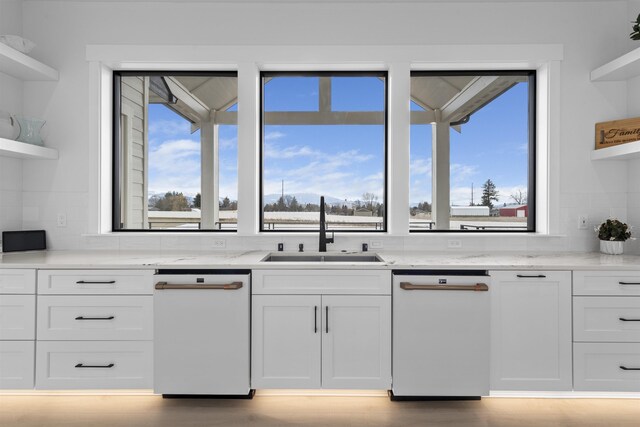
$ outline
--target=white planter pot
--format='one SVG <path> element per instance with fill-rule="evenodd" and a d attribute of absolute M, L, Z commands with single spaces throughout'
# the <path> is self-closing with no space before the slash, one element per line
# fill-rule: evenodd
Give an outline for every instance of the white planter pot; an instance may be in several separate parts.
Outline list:
<path fill-rule="evenodd" d="M 600 240 L 600 252 L 607 254 L 615 255 L 623 253 L 623 243 L 625 242 L 619 241 L 612 241 Z"/>

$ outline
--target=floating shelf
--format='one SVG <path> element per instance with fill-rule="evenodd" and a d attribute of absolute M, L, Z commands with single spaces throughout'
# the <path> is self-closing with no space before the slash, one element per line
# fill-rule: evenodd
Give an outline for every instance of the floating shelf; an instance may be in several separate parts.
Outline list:
<path fill-rule="evenodd" d="M 637 158 L 640 158 L 640 141 L 637 141 L 591 151 L 591 160 L 625 160 Z"/>
<path fill-rule="evenodd" d="M 58 159 L 58 152 L 56 149 L 29 144 L 22 142 L 0 138 L 0 156 L 11 157 L 25 159 Z"/>
<path fill-rule="evenodd" d="M 591 72 L 591 81 L 623 81 L 635 77 L 640 76 L 640 48 L 637 48 L 632 51 L 617 58 L 597 68 Z"/>
<path fill-rule="evenodd" d="M 22 53 L 0 42 L 0 72 L 10 75 L 18 79 L 28 81 L 56 81 L 60 78 L 58 71 L 29 56 Z"/>

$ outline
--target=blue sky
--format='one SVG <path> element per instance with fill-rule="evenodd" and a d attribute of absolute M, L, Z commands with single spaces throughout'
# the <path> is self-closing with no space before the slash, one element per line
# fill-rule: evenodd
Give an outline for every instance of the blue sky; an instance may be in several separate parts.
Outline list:
<path fill-rule="evenodd" d="M 480 203 L 481 186 L 489 178 L 497 185 L 499 193 L 499 203 L 512 203 L 510 196 L 518 190 L 527 192 L 528 156 L 528 83 L 518 83 L 517 85 L 472 115 L 470 121 L 462 126 L 462 133 L 450 129 L 451 145 L 451 203 L 455 205 L 468 205 L 471 200 L 471 186 L 473 182 L 475 203 Z M 432 146 L 431 133 L 431 125 L 412 125 L 410 150 L 411 166 L 410 202 L 431 201 L 431 150 Z M 412 110 L 420 110 L 418 106 L 412 103 Z"/>
<path fill-rule="evenodd" d="M 165 106 L 158 104 L 150 104 L 149 109 L 149 194 L 164 193 L 168 191 L 177 191 L 190 196 L 200 192 L 201 185 L 200 174 L 201 165 L 200 146 L 200 130 L 192 134 L 189 130 L 192 124 Z M 220 170 L 220 197 L 228 197 L 232 200 L 237 200 L 237 125 L 221 125 L 219 130 Z"/>
<path fill-rule="evenodd" d="M 264 194 L 280 193 L 282 180 L 285 180 L 285 193 L 316 193 L 341 199 L 356 200 L 365 192 L 374 193 L 383 202 L 384 146 L 384 127 L 380 125 L 335 125 L 297 126 L 265 125 Z M 489 177 L 497 186 L 501 196 L 499 203 L 512 202 L 509 196 L 519 189 L 526 193 L 527 179 L 527 103 L 528 89 L 526 83 L 520 83 L 472 116 L 470 122 L 462 126 L 462 134 L 451 129 L 451 204 L 469 205 L 472 182 L 476 203 L 480 201 L 481 186 Z M 192 196 L 200 191 L 200 131 L 190 134 L 190 123 L 163 105 L 149 105 L 149 193 L 163 193 L 167 191 L 179 191 Z M 264 99 L 266 111 L 318 111 L 318 77 L 276 77 L 265 85 Z M 332 77 L 332 110 L 337 111 L 384 111 L 384 83 L 376 77 Z M 410 203 L 431 201 L 431 125 L 411 125 Z M 220 126 L 220 195 L 237 201 L 237 126 Z M 412 103 L 412 110 L 421 108 Z"/>
<path fill-rule="evenodd" d="M 335 125 L 295 126 L 265 125 L 264 194 L 280 193 L 283 179 L 286 193 L 311 193 L 349 200 L 361 199 L 363 193 L 368 192 L 378 196 L 378 201 L 383 202 L 384 160 L 384 125 Z M 318 111 L 319 98 L 318 89 L 319 77 L 275 77 L 264 86 L 265 111 Z M 384 111 L 384 82 L 376 77 L 333 77 L 332 82 L 332 111 Z"/>

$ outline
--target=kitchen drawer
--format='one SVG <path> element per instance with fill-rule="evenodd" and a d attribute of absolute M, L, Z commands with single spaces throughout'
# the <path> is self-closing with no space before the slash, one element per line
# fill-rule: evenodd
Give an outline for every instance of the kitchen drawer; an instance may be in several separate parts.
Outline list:
<path fill-rule="evenodd" d="M 0 341 L 0 389 L 33 389 L 34 385 L 34 375 L 35 341 Z"/>
<path fill-rule="evenodd" d="M 36 271 L 32 269 L 0 269 L 0 294 L 35 294 L 36 286 Z"/>
<path fill-rule="evenodd" d="M 607 342 L 640 342 L 640 297 L 573 297 L 573 317 L 574 341 Z"/>
<path fill-rule="evenodd" d="M 149 294 L 153 294 L 153 271 L 135 270 L 39 270 L 38 275 L 38 294 L 45 294 Z"/>
<path fill-rule="evenodd" d="M 626 392 L 640 392 L 640 343 L 574 343 L 574 390 L 579 391 L 603 391 Z"/>
<path fill-rule="evenodd" d="M 640 296 L 640 271 L 574 271 L 573 276 L 573 295 L 631 295 Z"/>
<path fill-rule="evenodd" d="M 391 272 L 382 270 L 252 270 L 252 294 L 370 294 L 391 295 Z"/>
<path fill-rule="evenodd" d="M 35 339 L 35 327 L 36 299 L 36 295 L 0 295 L 0 340 L 31 340 Z"/>
<path fill-rule="evenodd" d="M 55 295 L 40 295 L 38 299 L 37 335 L 39 340 L 153 340 L 153 296 L 77 296 Z"/>
<path fill-rule="evenodd" d="M 36 389 L 149 389 L 153 387 L 152 375 L 153 371 L 153 356 L 152 351 L 153 343 L 149 341 L 82 341 L 39 341 L 37 345 L 36 374 Z"/>

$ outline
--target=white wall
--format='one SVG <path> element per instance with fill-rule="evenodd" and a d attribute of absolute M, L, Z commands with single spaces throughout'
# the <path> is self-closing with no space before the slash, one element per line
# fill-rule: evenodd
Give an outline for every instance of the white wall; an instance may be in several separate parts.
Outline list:
<path fill-rule="evenodd" d="M 636 159 L 627 163 L 628 173 L 628 221 L 634 228 L 633 233 L 636 237 L 640 237 L 640 159 Z M 628 111 L 626 117 L 640 117 L 640 77 L 636 77 L 627 83 L 627 105 Z M 635 21 L 640 13 L 640 0 L 633 0 L 629 2 L 628 14 L 624 21 L 624 26 L 631 32 L 631 21 Z M 640 254 L 640 239 L 627 243 L 627 249 L 633 252 Z M 640 47 L 640 41 L 635 41 L 628 39 L 628 51 Z"/>
<path fill-rule="evenodd" d="M 22 185 L 23 161 L 19 159 L 0 157 L 0 232 L 8 230 L 19 230 L 22 226 Z M 5 74 L 0 72 L 0 111 L 16 114 L 22 114 L 22 106 L 23 90 L 21 81 Z M 21 0 L 0 0 L 0 34 L 22 34 L 22 11 Z"/>
<path fill-rule="evenodd" d="M 25 163 L 23 188 L 24 227 L 46 227 L 54 248 L 120 248 L 141 247 L 156 248 L 209 249 L 212 237 L 146 236 L 142 238 L 133 236 L 100 238 L 79 236 L 88 230 L 88 176 L 95 172 L 89 168 L 88 65 L 85 59 L 85 45 L 90 44 L 164 44 L 205 45 L 209 44 L 284 45 L 358 45 L 553 43 L 565 45 L 565 59 L 561 66 L 560 193 L 561 237 L 507 236 L 461 236 L 463 249 L 530 250 L 595 250 L 597 243 L 593 230 L 577 230 L 577 215 L 587 214 L 592 226 L 611 214 L 627 217 L 627 166 L 608 162 L 592 163 L 589 158 L 594 139 L 593 126 L 595 122 L 623 116 L 627 108 L 624 84 L 590 83 L 589 71 L 627 50 L 627 29 L 620 30 L 620 23 L 628 19 L 627 1 L 462 4 L 432 3 L 291 3 L 172 3 L 25 1 L 23 11 L 24 35 L 39 44 L 33 55 L 61 71 L 58 83 L 29 83 L 25 85 L 25 113 L 45 117 L 49 123 L 47 144 L 60 150 L 58 162 Z M 402 237 L 347 237 L 339 234 L 337 247 L 356 248 L 362 242 L 372 239 L 384 241 L 385 249 L 444 249 L 449 236 L 438 235 Z M 315 248 L 316 237 L 227 237 L 227 248 L 274 248 L 276 241 L 285 241 L 293 248 L 298 241 Z M 54 227 L 57 212 L 65 212 L 69 218 L 67 228 Z"/>

